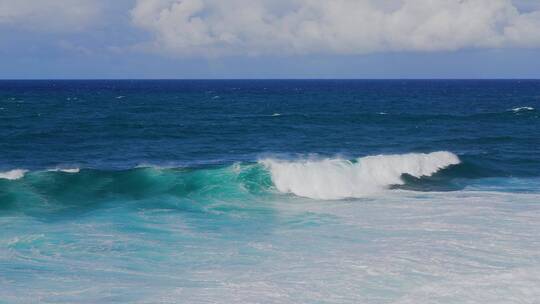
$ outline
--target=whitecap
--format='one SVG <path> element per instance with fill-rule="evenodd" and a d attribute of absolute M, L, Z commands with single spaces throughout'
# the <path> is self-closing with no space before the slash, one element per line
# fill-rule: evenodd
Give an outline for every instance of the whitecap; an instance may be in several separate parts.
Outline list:
<path fill-rule="evenodd" d="M 526 107 L 517 107 L 510 110 L 514 112 L 518 113 L 517 112 L 529 111 L 533 111 L 536 110 L 532 107 L 524 106 Z"/>
<path fill-rule="evenodd" d="M 426 154 L 420 153 L 414 153 L 398 155 L 381 155 L 358 158 L 355 162 L 339 158 L 316 160 L 282 161 L 284 160 L 267 159 L 259 161 L 270 171 L 273 183 L 281 193 L 291 193 L 299 196 L 317 199 L 339 199 L 364 197 L 388 188 L 393 185 L 403 185 L 402 175 L 407 174 L 416 177 L 430 176 L 438 171 L 451 165 L 455 165 L 460 163 L 459 157 L 450 152 L 443 151 Z"/>
<path fill-rule="evenodd" d="M 52 168 L 54 169 L 49 169 L 46 171 L 53 172 L 59 172 L 70 173 L 75 174 L 73 173 L 78 173 L 80 172 L 80 168 Z"/>
<path fill-rule="evenodd" d="M 4 172 L 0 172 L 0 179 L 16 180 L 22 178 L 28 171 L 29 170 L 19 169 L 16 169 L 12 170 Z"/>

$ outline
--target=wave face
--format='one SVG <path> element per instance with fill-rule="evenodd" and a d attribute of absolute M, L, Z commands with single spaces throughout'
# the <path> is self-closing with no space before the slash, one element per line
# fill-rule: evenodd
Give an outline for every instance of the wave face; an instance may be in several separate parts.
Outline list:
<path fill-rule="evenodd" d="M 35 216 L 40 216 L 61 211 L 81 211 L 94 210 L 120 202 L 123 205 L 131 205 L 136 208 L 165 209 L 181 210 L 189 212 L 206 212 L 209 205 L 221 202 L 250 201 L 267 193 L 271 193 L 271 179 L 262 166 L 254 164 L 235 165 L 211 168 L 185 169 L 135 168 L 121 171 L 108 171 L 85 169 L 75 172 L 74 170 L 34 171 L 22 175 L 23 170 L 13 170 L 7 175 L 9 179 L 0 179 L 0 210 L 18 211 Z"/>
<path fill-rule="evenodd" d="M 91 208 L 120 200 L 136 206 L 202 211 L 210 204 L 217 202 L 249 201 L 269 195 L 289 193 L 302 197 L 330 200 L 357 197 L 363 197 L 393 186 L 407 184 L 402 176 L 406 175 L 419 179 L 430 176 L 442 169 L 461 162 L 455 154 L 448 152 L 436 152 L 428 154 L 383 155 L 363 157 L 351 161 L 342 159 L 302 160 L 290 161 L 270 159 L 262 160 L 258 163 L 239 163 L 228 166 L 206 168 L 180 169 L 146 167 L 119 171 L 108 171 L 85 169 L 80 170 L 64 169 L 27 172 L 20 169 L 9 171 L 2 174 L 4 181 L 0 181 L 0 200 L 3 208 L 38 213 L 70 209 Z M 422 185 L 412 190 L 423 190 Z"/>
<path fill-rule="evenodd" d="M 261 162 L 270 170 L 273 182 L 279 191 L 286 193 L 292 193 L 299 196 L 317 199 L 331 199 L 356 198 L 363 197 L 394 185 L 404 185 L 402 175 L 407 174 L 418 178 L 431 175 L 446 167 L 459 164 L 460 160 L 456 155 L 450 152 L 435 152 L 428 154 L 379 155 L 359 158 L 355 161 L 340 159 L 333 159 L 294 161 L 283 161 L 267 159 Z"/>

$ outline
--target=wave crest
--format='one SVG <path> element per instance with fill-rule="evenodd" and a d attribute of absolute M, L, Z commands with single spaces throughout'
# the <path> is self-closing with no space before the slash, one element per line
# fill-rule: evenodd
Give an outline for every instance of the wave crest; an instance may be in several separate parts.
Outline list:
<path fill-rule="evenodd" d="M 516 107 L 510 110 L 516 113 L 521 112 L 528 111 L 532 111 L 536 110 L 532 107 L 526 106 L 522 107 Z"/>
<path fill-rule="evenodd" d="M 270 172 L 273 183 L 280 192 L 293 194 L 314 199 L 339 199 L 364 197 L 394 185 L 404 185 L 401 175 L 406 174 L 416 177 L 430 176 L 436 172 L 449 166 L 459 164 L 461 160 L 451 152 L 441 151 L 427 154 L 415 153 L 396 155 L 381 155 L 359 158 L 355 161 L 340 159 L 307 160 L 297 161 L 286 161 L 270 159 L 261 160 L 261 163 L 267 167 Z"/>
<path fill-rule="evenodd" d="M 13 170 L 12 170 L 4 172 L 0 172 L 0 179 L 16 180 L 21 178 L 24 177 L 24 176 L 28 170 L 19 169 L 15 169 Z"/>
<path fill-rule="evenodd" d="M 73 167 L 75 168 L 57 168 L 49 169 L 46 171 L 51 172 L 59 172 L 70 173 L 75 174 L 73 173 L 78 173 L 80 172 L 80 168 Z"/>

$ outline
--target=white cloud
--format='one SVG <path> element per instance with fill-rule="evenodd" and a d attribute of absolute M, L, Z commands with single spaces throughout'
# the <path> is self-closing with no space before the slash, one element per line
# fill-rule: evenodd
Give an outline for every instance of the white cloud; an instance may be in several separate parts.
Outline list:
<path fill-rule="evenodd" d="M 154 50 L 179 55 L 194 55 L 217 56 L 231 54 L 295 54 L 320 53 L 357 54 L 392 51 L 444 51 L 473 48 L 540 47 L 540 11 L 520 12 L 512 0 L 288 0 L 138 0 L 131 14 L 133 24 L 152 33 L 155 38 L 148 46 Z"/>
<path fill-rule="evenodd" d="M 10 26 L 16 28 L 35 31 L 56 32 L 67 32 L 83 30 L 93 23 L 99 15 L 101 10 L 101 2 L 96 0 L 0 0 L 0 26 Z"/>

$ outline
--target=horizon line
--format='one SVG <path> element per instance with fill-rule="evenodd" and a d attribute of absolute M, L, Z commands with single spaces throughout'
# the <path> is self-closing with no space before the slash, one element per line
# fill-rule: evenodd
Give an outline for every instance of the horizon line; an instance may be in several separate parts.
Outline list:
<path fill-rule="evenodd" d="M 338 80 L 377 81 L 406 81 L 410 80 L 415 81 L 419 80 L 424 81 L 428 80 L 431 81 L 482 81 L 505 80 L 512 80 L 519 81 L 523 80 L 528 81 L 533 80 L 540 80 L 540 78 L 0 78 L 0 81 L 269 81 L 273 80 L 284 81 L 292 81 L 296 80 L 307 81 L 334 81 Z"/>

